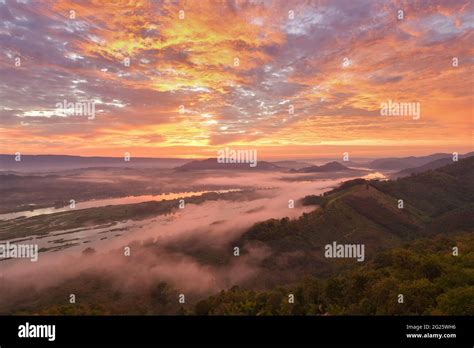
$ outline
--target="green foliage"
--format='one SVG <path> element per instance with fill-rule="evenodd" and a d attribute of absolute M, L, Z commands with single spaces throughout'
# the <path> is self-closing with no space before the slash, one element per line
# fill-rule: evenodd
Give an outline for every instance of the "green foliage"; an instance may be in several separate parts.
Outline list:
<path fill-rule="evenodd" d="M 432 239 L 419 240 L 409 245 L 379 252 L 368 264 L 362 266 L 355 264 L 340 274 L 320 279 L 310 277 L 295 285 L 273 290 L 253 291 L 236 287 L 201 301 L 195 306 L 195 313 L 205 315 L 363 315 L 474 315 L 474 234 L 461 234 L 453 238 L 440 237 Z M 450 245 L 458 245 L 463 255 L 453 256 Z M 295 304 L 288 303 L 288 294 L 295 294 Z M 398 294 L 403 294 L 403 303 L 398 302 Z"/>
<path fill-rule="evenodd" d="M 457 288 L 449 290 L 445 293 L 441 294 L 437 299 L 439 306 L 438 311 L 443 314 L 450 315 L 473 315 L 474 311 L 474 286 L 468 286 L 461 288 Z M 436 311 L 434 314 L 438 314 Z"/>
<path fill-rule="evenodd" d="M 323 204 L 325 200 L 323 196 L 312 195 L 308 195 L 303 198 L 302 203 L 303 206 L 314 205 L 319 205 Z"/>

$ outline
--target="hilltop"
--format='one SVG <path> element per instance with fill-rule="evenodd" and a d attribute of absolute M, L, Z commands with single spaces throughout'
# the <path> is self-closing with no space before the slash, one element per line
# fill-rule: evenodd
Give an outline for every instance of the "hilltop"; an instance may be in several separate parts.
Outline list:
<path fill-rule="evenodd" d="M 291 172 L 300 173 L 321 173 L 337 172 L 346 171 L 344 172 L 352 171 L 356 171 L 354 170 L 346 167 L 338 162 L 334 161 L 325 164 L 321 166 L 317 166 L 315 165 L 298 169 L 292 169 Z"/>
<path fill-rule="evenodd" d="M 252 167 L 249 163 L 222 163 L 218 162 L 217 158 L 209 158 L 205 160 L 200 160 L 192 161 L 176 168 L 176 170 L 183 171 L 206 170 L 247 170 L 245 171 L 252 170 L 256 171 L 265 170 L 281 170 L 282 168 L 276 165 L 269 162 L 263 161 L 257 161 L 256 165 Z"/>

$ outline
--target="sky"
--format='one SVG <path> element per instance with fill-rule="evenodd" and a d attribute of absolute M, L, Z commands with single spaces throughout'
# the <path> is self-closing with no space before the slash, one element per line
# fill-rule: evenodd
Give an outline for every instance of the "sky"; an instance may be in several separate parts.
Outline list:
<path fill-rule="evenodd" d="M 259 158 L 287 159 L 292 158 L 342 157 L 343 153 L 364 157 L 418 155 L 439 152 L 467 152 L 473 150 L 474 74 L 474 2 L 469 0 L 423 1 L 334 0 L 328 1 L 87 1 L 0 1 L 0 153 L 55 154 L 122 157 L 126 151 L 132 156 L 205 158 L 214 156 L 223 148 L 257 150 Z M 89 109 L 63 109 L 68 105 L 88 105 Z M 394 111 L 397 105 L 411 105 L 398 115 Z M 383 115 L 384 105 L 390 105 L 391 113 Z"/>

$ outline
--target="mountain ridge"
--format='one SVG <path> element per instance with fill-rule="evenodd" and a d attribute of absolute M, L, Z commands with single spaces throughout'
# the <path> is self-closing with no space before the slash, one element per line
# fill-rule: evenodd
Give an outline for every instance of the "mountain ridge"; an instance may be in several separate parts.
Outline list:
<path fill-rule="evenodd" d="M 181 171 L 206 170 L 252 170 L 256 171 L 263 170 L 280 170 L 285 169 L 270 162 L 264 161 L 256 161 L 254 167 L 252 163 L 220 163 L 217 158 L 210 158 L 203 160 L 197 160 L 186 163 L 174 169 Z"/>
<path fill-rule="evenodd" d="M 331 172 L 352 171 L 356 171 L 343 165 L 336 161 L 332 161 L 320 166 L 315 165 L 298 169 L 291 169 L 290 172 L 297 173 L 327 173 Z"/>

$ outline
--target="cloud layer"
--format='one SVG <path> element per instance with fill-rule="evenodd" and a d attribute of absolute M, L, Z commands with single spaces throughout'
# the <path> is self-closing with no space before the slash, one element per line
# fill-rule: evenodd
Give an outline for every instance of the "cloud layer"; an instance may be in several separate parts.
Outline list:
<path fill-rule="evenodd" d="M 1 133 L 6 151 L 28 153 L 69 153 L 87 155 L 123 155 L 124 150 L 142 156 L 208 156 L 224 145 L 257 147 L 270 157 L 281 153 L 276 147 L 290 149 L 290 154 L 301 154 L 299 147 L 340 146 L 350 151 L 351 147 L 400 146 L 435 148 L 441 142 L 447 149 L 462 152 L 470 147 L 473 109 L 473 3 L 469 1 L 294 1 L 290 3 L 263 1 L 201 1 L 197 2 L 123 1 L 104 2 L 91 0 L 78 2 L 62 1 L 0 1 L 0 63 Z M 409 117 L 380 117 L 380 104 L 389 100 L 421 103 L 422 117 L 416 121 Z M 70 102 L 95 101 L 97 114 L 93 121 L 79 115 L 59 115 L 54 105 L 64 100 Z"/>

